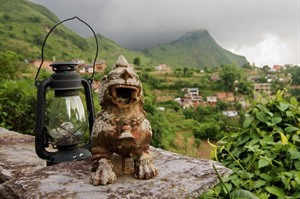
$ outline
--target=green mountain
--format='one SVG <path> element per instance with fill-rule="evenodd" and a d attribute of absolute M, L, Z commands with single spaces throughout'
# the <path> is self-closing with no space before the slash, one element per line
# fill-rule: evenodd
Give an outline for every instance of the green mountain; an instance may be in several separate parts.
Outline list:
<path fill-rule="evenodd" d="M 187 33 L 175 40 L 169 43 L 163 44 L 156 47 L 142 50 L 144 53 L 152 59 L 157 61 L 157 62 L 166 64 L 172 67 L 194 67 L 198 68 L 211 67 L 215 67 L 227 64 L 240 66 L 248 62 L 245 57 L 234 54 L 222 48 L 213 38 L 208 32 L 207 30 L 198 30 L 191 32 Z"/>
<path fill-rule="evenodd" d="M 229 64 L 242 65 L 248 62 L 244 57 L 236 55 L 226 50 L 219 46 L 206 30 L 200 30 L 185 34 L 178 39 L 169 43 L 160 45 L 154 48 L 145 49 L 142 51 L 135 51 L 124 48 L 112 41 L 97 33 L 99 48 L 98 60 L 106 60 L 109 66 L 114 64 L 118 56 L 123 54 L 131 64 L 136 57 L 140 58 L 142 66 L 153 66 L 159 63 L 163 63 L 173 67 L 196 67 L 200 68 L 207 67 L 215 67 L 224 64 Z M 45 7 L 26 0 L 1 0 L 0 15 L 0 47 L 1 51 L 15 51 L 22 59 L 31 60 L 41 58 L 41 51 L 43 42 L 47 34 L 52 27 L 61 20 Z M 60 61 L 69 61 L 75 59 L 82 59 L 88 62 L 92 62 L 94 58 L 96 49 L 94 37 L 84 38 L 64 26 L 66 22 L 57 27 L 49 36 L 44 49 L 44 58 L 48 60 L 55 58 Z M 78 25 L 85 27 L 81 22 L 77 20 Z"/>
<path fill-rule="evenodd" d="M 31 2 L 27 0 L 1 0 L 0 15 L 0 47 L 1 51 L 15 51 L 21 58 L 29 60 L 42 58 L 41 57 L 42 44 L 47 34 L 52 27 L 61 20 L 57 17 L 45 7 Z M 65 23 L 59 25 L 50 35 L 47 40 L 44 50 L 44 58 L 50 60 L 55 56 L 56 60 L 60 60 L 69 61 L 75 59 L 81 59 L 92 62 L 95 56 L 96 48 L 94 37 L 83 38 L 76 33 L 65 27 Z M 129 62 L 132 62 L 134 58 L 139 57 L 144 65 L 150 65 L 150 59 L 144 56 L 141 52 L 129 50 L 120 46 L 114 42 L 106 38 L 99 34 L 97 34 L 99 49 L 98 60 L 106 60 L 109 65 L 114 64 L 118 56 L 122 54 L 127 58 Z M 85 27 L 83 23 L 75 19 L 78 23 L 78 25 Z"/>

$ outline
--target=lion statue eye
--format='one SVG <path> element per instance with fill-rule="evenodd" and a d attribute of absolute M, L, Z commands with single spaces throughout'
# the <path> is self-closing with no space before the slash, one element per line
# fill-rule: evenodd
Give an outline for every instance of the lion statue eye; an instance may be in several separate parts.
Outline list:
<path fill-rule="evenodd" d="M 109 77 L 109 81 L 110 80 L 118 79 L 119 77 L 119 75 L 114 74 L 116 75 L 112 75 Z"/>

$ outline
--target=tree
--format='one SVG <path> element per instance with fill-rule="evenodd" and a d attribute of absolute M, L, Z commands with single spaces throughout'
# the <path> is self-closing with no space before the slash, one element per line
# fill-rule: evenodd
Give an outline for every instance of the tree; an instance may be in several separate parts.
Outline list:
<path fill-rule="evenodd" d="M 300 68 L 298 67 L 296 67 L 291 70 L 292 76 L 292 85 L 299 85 L 300 83 Z"/>
<path fill-rule="evenodd" d="M 134 57 L 133 64 L 135 64 L 136 66 L 140 66 L 141 65 L 141 61 L 140 57 L 136 57 L 135 59 Z"/>
<path fill-rule="evenodd" d="M 221 68 L 220 74 L 221 82 L 220 80 L 221 85 L 225 91 L 233 91 L 235 87 L 234 83 L 237 79 L 239 81 L 241 78 L 241 71 L 235 66 L 227 65 L 223 65 Z"/>
<path fill-rule="evenodd" d="M 269 70 L 270 72 L 270 67 L 268 65 L 264 65 L 262 68 L 262 69 L 264 73 L 268 73 Z"/>
<path fill-rule="evenodd" d="M 192 70 L 187 68 L 186 66 L 183 70 L 183 76 L 186 77 L 191 77 L 193 75 L 193 71 Z"/>

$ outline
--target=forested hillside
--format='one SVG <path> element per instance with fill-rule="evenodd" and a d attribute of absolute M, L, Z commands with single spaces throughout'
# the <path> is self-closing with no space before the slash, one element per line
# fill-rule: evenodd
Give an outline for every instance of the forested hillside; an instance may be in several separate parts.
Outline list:
<path fill-rule="evenodd" d="M 46 8 L 26 0 L 4 0 L 1 1 L 0 14 L 0 43 L 1 51 L 11 51 L 15 52 L 25 60 L 41 59 L 41 50 L 44 39 L 51 28 L 61 20 Z M 88 38 L 83 38 L 76 33 L 65 27 L 65 24 L 61 24 L 51 33 L 46 43 L 44 55 L 46 60 L 52 60 L 54 56 L 56 60 L 67 61 L 75 59 L 81 59 L 90 62 L 93 60 L 96 50 L 94 37 Z M 99 51 L 98 60 L 106 60 L 109 65 L 113 64 L 120 54 L 124 54 L 130 62 L 136 57 L 140 57 L 145 65 L 150 65 L 150 59 L 146 58 L 142 53 L 136 51 L 132 51 L 122 47 L 98 33 L 97 35 L 99 46 Z M 87 26 L 75 19 L 78 25 L 89 30 Z"/>

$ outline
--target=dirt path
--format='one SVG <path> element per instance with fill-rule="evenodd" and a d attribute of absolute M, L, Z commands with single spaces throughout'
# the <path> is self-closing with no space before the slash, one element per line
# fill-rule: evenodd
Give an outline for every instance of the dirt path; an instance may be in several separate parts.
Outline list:
<path fill-rule="evenodd" d="M 207 140 L 201 140 L 201 143 L 198 149 L 199 152 L 198 153 L 199 157 L 202 158 L 206 159 L 210 159 L 210 155 L 212 148 L 208 143 Z"/>

